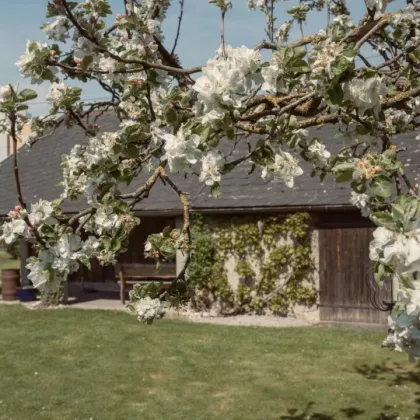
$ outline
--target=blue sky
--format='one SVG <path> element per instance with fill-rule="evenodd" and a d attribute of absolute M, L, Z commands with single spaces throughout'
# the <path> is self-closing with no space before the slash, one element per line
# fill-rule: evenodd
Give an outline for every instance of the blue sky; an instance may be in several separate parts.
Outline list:
<path fill-rule="evenodd" d="M 0 28 L 0 36 L 3 41 L 0 45 L 0 85 L 19 82 L 20 86 L 27 87 L 31 82 L 20 77 L 18 69 L 14 64 L 25 49 L 26 42 L 30 39 L 46 42 L 43 32 L 38 28 L 45 20 L 45 15 L 47 0 L 15 0 L 2 3 L 2 14 Z M 177 51 L 184 66 L 200 65 L 213 55 L 220 42 L 220 20 L 218 10 L 214 5 L 209 5 L 207 0 L 185 0 L 184 19 Z M 264 16 L 259 12 L 248 12 L 246 5 L 248 0 L 232 0 L 233 8 L 226 17 L 226 42 L 234 46 L 246 45 L 253 46 L 264 38 Z M 172 4 L 164 28 L 167 43 L 171 48 L 178 20 L 179 7 L 177 0 L 172 0 Z M 309 22 L 305 24 L 304 33 L 309 34 L 314 33 L 325 27 L 325 13 L 311 13 Z M 39 96 L 31 106 L 31 112 L 36 115 L 45 112 L 48 108 L 44 102 L 45 95 L 48 90 L 48 83 L 37 88 Z M 286 10 L 298 2 L 294 0 L 280 1 L 277 7 L 276 15 L 280 24 L 288 18 Z M 100 98 L 106 96 L 96 85 L 91 84 L 84 87 L 83 98 L 88 99 Z M 364 0 L 348 0 L 355 22 L 359 19 L 364 10 Z M 403 7 L 406 0 L 396 0 L 389 6 L 388 11 Z M 115 14 L 121 11 L 122 0 L 110 0 Z M 295 30 L 291 37 L 298 37 L 299 33 Z"/>

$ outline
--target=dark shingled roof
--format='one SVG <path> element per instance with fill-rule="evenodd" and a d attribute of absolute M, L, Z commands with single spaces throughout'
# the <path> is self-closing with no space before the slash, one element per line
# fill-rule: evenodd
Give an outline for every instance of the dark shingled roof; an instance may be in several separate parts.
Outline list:
<path fill-rule="evenodd" d="M 309 166 L 303 161 L 304 174 L 295 179 L 295 187 L 291 189 L 276 180 L 265 180 L 261 178 L 261 171 L 257 168 L 250 176 L 251 163 L 239 164 L 233 171 L 222 178 L 221 189 L 221 196 L 216 199 L 211 196 L 210 188 L 198 182 L 194 174 L 185 179 L 178 174 L 171 177 L 179 188 L 189 193 L 191 198 L 192 210 L 204 212 L 266 210 L 317 209 L 349 207 L 350 188 L 348 184 L 338 184 L 329 176 L 321 186 L 318 178 L 311 178 Z M 61 156 L 67 154 L 75 144 L 86 141 L 82 131 L 78 126 L 71 129 L 59 127 L 54 134 L 39 140 L 32 148 L 24 147 L 18 152 L 18 158 L 23 196 L 26 202 L 30 203 L 41 199 L 52 200 L 58 198 L 62 190 L 58 183 L 62 180 Z M 158 182 L 151 191 L 149 198 L 138 204 L 135 209 L 138 213 L 163 214 L 181 214 L 181 207 L 177 195 L 170 187 Z M 16 192 L 13 170 L 13 159 L 10 157 L 0 163 L 0 216 L 6 215 L 17 203 Z M 408 133 L 397 136 L 394 141 L 399 148 L 410 144 L 410 156 L 405 151 L 401 154 L 407 173 L 414 182 L 419 182 L 420 157 L 418 143 L 415 139 L 416 133 Z M 322 138 L 331 152 L 337 152 L 341 144 L 334 138 L 337 131 L 336 126 L 326 125 L 319 129 L 310 129 L 310 135 Z M 118 126 L 118 120 L 115 115 L 105 114 L 98 120 L 102 132 L 115 131 Z M 76 212 L 84 207 L 81 201 L 73 201 L 64 203 L 63 209 L 67 212 Z M 230 159 L 234 159 L 247 153 L 246 142 L 241 142 L 233 152 Z M 143 183 L 147 176 L 143 174 L 131 184 L 130 191 Z M 233 146 L 227 139 L 221 147 L 228 152 Z"/>

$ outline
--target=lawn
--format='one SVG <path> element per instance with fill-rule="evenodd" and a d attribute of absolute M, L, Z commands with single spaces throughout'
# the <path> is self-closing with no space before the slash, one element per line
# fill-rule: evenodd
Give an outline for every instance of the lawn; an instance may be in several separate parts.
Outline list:
<path fill-rule="evenodd" d="M 418 401 L 420 372 L 416 365 L 408 362 L 405 355 L 381 349 L 379 345 L 384 335 L 379 332 L 329 328 L 274 329 L 270 328 L 231 327 L 184 323 L 164 320 L 152 326 L 142 325 L 126 313 L 66 309 L 37 311 L 16 306 L 0 307 L 0 419 L 114 420 L 171 420 L 250 419 L 254 420 L 355 419 L 393 419 L 420 418 Z"/>

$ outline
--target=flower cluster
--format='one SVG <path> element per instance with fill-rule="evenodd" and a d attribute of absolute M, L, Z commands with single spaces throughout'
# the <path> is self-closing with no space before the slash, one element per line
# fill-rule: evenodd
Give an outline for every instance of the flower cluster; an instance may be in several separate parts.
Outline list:
<path fill-rule="evenodd" d="M 370 79 L 364 80 L 356 78 L 349 82 L 344 83 L 344 100 L 348 100 L 354 103 L 359 113 L 363 116 L 367 110 L 372 110 L 375 115 L 377 115 L 381 109 L 381 98 L 387 94 L 387 90 L 381 79 L 377 77 L 371 77 Z"/>
<path fill-rule="evenodd" d="M 31 78 L 33 83 L 39 84 L 46 80 L 53 80 L 54 76 L 57 72 L 56 66 L 48 66 L 45 59 L 49 59 L 51 55 L 50 53 L 51 49 L 48 44 L 44 43 L 44 44 L 34 41 L 28 41 L 26 51 L 16 63 L 21 72 L 22 76 Z"/>
<path fill-rule="evenodd" d="M 198 94 L 198 101 L 201 105 L 198 110 L 202 118 L 203 122 L 220 119 L 224 116 L 229 109 L 241 107 L 243 102 L 255 86 L 255 82 L 258 82 L 260 77 L 258 73 L 260 66 L 260 54 L 256 51 L 243 46 L 239 48 L 235 48 L 227 46 L 218 50 L 215 58 L 209 60 L 203 69 L 202 76 L 197 79 L 193 87 Z"/>
<path fill-rule="evenodd" d="M 20 206 L 17 206 L 7 214 L 11 220 L 0 226 L 0 230 L 1 234 L 0 239 L 4 241 L 6 244 L 10 244 L 17 240 L 20 236 L 28 239 L 33 238 L 33 230 L 36 229 L 41 232 L 45 229 L 51 228 L 58 223 L 58 222 L 55 216 L 56 209 L 54 204 L 45 200 L 41 200 L 37 203 L 32 204 L 30 212 Z"/>
<path fill-rule="evenodd" d="M 321 143 L 318 139 L 311 142 L 307 150 L 306 155 L 314 164 L 315 166 L 323 168 L 327 164 L 328 160 L 331 156 L 331 153 L 326 149 L 325 145 Z"/>
<path fill-rule="evenodd" d="M 138 320 L 142 322 L 150 324 L 155 320 L 160 318 L 164 315 L 164 311 L 158 298 L 152 299 L 149 295 L 144 298 L 140 299 L 132 305 L 133 309 Z"/>
<path fill-rule="evenodd" d="M 354 59 L 351 57 L 345 57 L 343 54 L 343 46 L 338 42 L 331 41 L 331 39 L 326 39 L 313 49 L 311 53 L 312 69 L 315 73 L 320 72 L 326 72 L 330 78 L 334 77 L 334 68 L 333 66 L 338 58 L 342 57 L 346 60 L 350 62 Z"/>
<path fill-rule="evenodd" d="M 413 230 L 404 233 L 392 231 L 384 227 L 378 227 L 373 234 L 374 238 L 370 246 L 370 258 L 385 265 L 395 266 L 397 274 L 404 275 L 411 274 L 420 270 L 420 230 L 418 226 L 413 226 Z"/>
<path fill-rule="evenodd" d="M 420 285 L 415 280 L 409 288 L 403 287 L 398 291 L 398 304 L 389 317 L 389 324 L 390 330 L 386 339 L 383 343 L 383 346 L 392 348 L 398 351 L 407 351 L 411 360 L 420 357 Z"/>
<path fill-rule="evenodd" d="M 156 261 L 160 261 L 160 259 L 169 260 L 175 258 L 177 250 L 184 252 L 189 248 L 188 240 L 185 234 L 180 231 L 180 229 L 175 229 L 171 230 L 170 227 L 166 227 L 161 233 L 149 235 L 144 249 L 145 253 L 145 257 L 155 259 Z"/>
<path fill-rule="evenodd" d="M 69 37 L 68 32 L 70 28 L 70 23 L 66 17 L 62 16 L 58 16 L 53 22 L 44 24 L 41 28 L 46 35 L 48 39 L 51 39 L 57 41 L 65 42 Z"/>
<path fill-rule="evenodd" d="M 369 206 L 368 207 L 370 197 L 368 194 L 362 193 L 358 193 L 352 190 L 351 194 L 350 203 L 361 210 L 361 213 L 363 217 L 367 217 L 370 213 Z"/>
<path fill-rule="evenodd" d="M 90 237 L 84 242 L 77 236 L 73 234 L 64 234 L 58 240 L 56 246 L 51 246 L 41 251 L 37 258 L 33 257 L 29 259 L 27 267 L 30 271 L 28 277 L 32 282 L 35 287 L 41 290 L 45 288 L 52 288 L 56 287 L 66 280 L 69 274 L 77 271 L 79 267 L 78 260 L 87 261 L 94 255 L 95 250 L 99 247 L 99 243 L 94 237 Z"/>
<path fill-rule="evenodd" d="M 168 133 L 162 135 L 165 144 L 164 148 L 166 152 L 162 159 L 167 159 L 171 171 L 175 172 L 186 169 L 189 165 L 197 163 L 202 154 L 198 148 L 200 141 L 200 136 L 193 134 L 189 136 L 185 137 L 183 127 L 181 127 L 175 135 Z"/>
<path fill-rule="evenodd" d="M 274 156 L 274 161 L 267 164 L 263 169 L 262 173 L 262 177 L 265 178 L 270 175 L 271 175 L 283 182 L 291 189 L 294 185 L 294 178 L 299 176 L 303 174 L 303 171 L 298 162 L 290 153 L 281 151 Z"/>
<path fill-rule="evenodd" d="M 199 180 L 209 186 L 212 186 L 220 182 L 221 178 L 221 170 L 224 165 L 224 160 L 222 156 L 218 152 L 214 151 L 210 151 L 203 157 L 202 162 L 202 167 L 200 175 Z"/>

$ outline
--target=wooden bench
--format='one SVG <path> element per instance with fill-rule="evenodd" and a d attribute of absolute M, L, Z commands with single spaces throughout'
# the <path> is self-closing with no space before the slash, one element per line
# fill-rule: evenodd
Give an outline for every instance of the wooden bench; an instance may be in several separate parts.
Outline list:
<path fill-rule="evenodd" d="M 176 279 L 176 264 L 161 264 L 160 269 L 157 273 L 155 264 L 127 263 L 120 263 L 115 266 L 116 279 L 117 278 L 120 285 L 120 297 L 123 304 L 125 303 L 125 299 L 126 285 L 143 284 L 147 284 L 153 281 L 163 281 L 165 287 L 169 287 L 173 279 Z"/>

